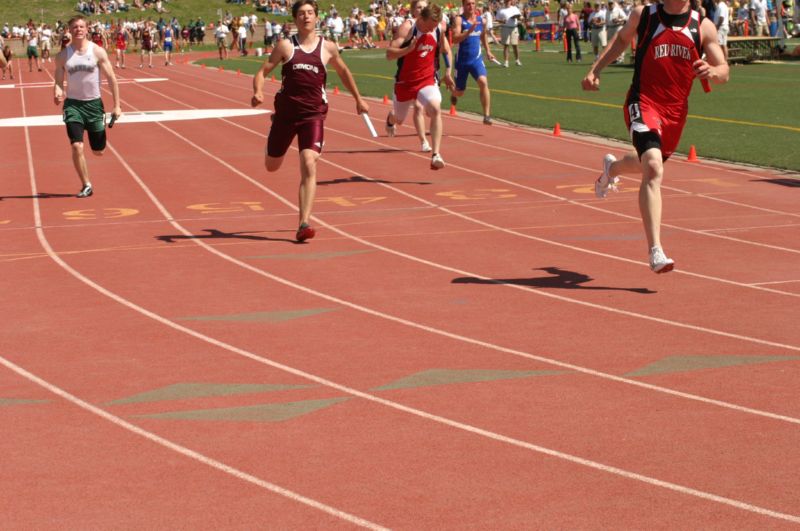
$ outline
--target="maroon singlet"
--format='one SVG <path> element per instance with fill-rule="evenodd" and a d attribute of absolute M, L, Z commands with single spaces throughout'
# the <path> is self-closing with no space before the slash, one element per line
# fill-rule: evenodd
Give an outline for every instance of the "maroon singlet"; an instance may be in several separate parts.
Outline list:
<path fill-rule="evenodd" d="M 327 72 L 321 56 L 324 39 L 320 37 L 317 46 L 310 52 L 305 52 L 300 46 L 296 36 L 292 36 L 293 56 L 282 66 L 282 85 L 275 97 L 274 105 L 276 118 L 287 119 L 296 121 L 320 120 L 325 118 L 328 110 L 328 104 L 325 92 Z"/>

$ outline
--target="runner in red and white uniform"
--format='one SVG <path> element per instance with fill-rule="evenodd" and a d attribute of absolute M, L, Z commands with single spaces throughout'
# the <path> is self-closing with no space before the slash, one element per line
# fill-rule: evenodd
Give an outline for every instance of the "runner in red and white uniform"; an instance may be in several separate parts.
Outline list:
<path fill-rule="evenodd" d="M 599 58 L 582 82 L 584 90 L 598 90 L 601 71 L 629 47 L 633 37 L 637 38 L 636 59 L 633 81 L 626 100 L 625 118 L 635 150 L 619 160 L 609 153 L 604 157 L 603 171 L 595 184 L 596 197 L 606 197 L 610 190 L 616 190 L 617 175 L 641 172 L 642 178 L 639 194 L 639 203 L 650 253 L 650 267 L 656 274 L 673 270 L 674 261 L 667 258 L 661 246 L 660 235 L 662 204 L 660 189 L 663 173 L 663 165 L 678 145 L 688 111 L 688 97 L 695 78 L 720 84 L 728 82 L 729 68 L 718 42 L 716 27 L 712 22 L 690 8 L 690 0 L 664 0 L 662 4 L 638 7 L 633 12 L 625 25 Z M 706 59 L 699 59 L 704 52 Z"/>
<path fill-rule="evenodd" d="M 91 35 L 91 42 L 100 47 L 106 49 L 106 39 L 104 34 L 104 30 L 97 23 L 93 28 Z"/>
<path fill-rule="evenodd" d="M 438 76 L 438 56 L 440 52 L 444 53 L 446 60 L 445 84 L 451 90 L 455 89 L 452 77 L 452 52 L 448 42 L 440 28 L 442 14 L 440 6 L 434 4 L 423 7 L 413 25 L 401 27 L 396 38 L 387 49 L 386 56 L 389 60 L 399 60 L 393 97 L 393 108 L 387 117 L 386 125 L 389 136 L 394 136 L 396 125 L 403 123 L 415 101 L 419 102 L 431 119 L 432 152 L 431 169 L 437 170 L 443 168 L 445 164 L 440 152 L 442 134 L 441 99 Z"/>
<path fill-rule="evenodd" d="M 127 46 L 128 36 L 128 32 L 124 25 L 120 24 L 116 29 L 115 36 L 116 62 L 116 67 L 124 69 L 125 67 L 125 54 Z"/>
<path fill-rule="evenodd" d="M 328 108 L 325 90 L 326 82 L 326 66 L 329 62 L 334 67 L 344 86 L 355 97 L 357 114 L 367 113 L 369 107 L 361 98 L 354 79 L 341 57 L 336 44 L 316 35 L 316 25 L 318 18 L 317 4 L 313 0 L 297 0 L 292 7 L 292 13 L 298 33 L 290 39 L 281 39 L 254 78 L 254 92 L 251 103 L 254 107 L 264 102 L 263 86 L 266 78 L 277 66 L 282 65 L 282 85 L 275 98 L 271 127 L 266 148 L 265 165 L 268 172 L 275 172 L 280 168 L 294 137 L 298 136 L 298 149 L 300 158 L 301 178 L 299 190 L 299 226 L 295 238 L 300 242 L 313 238 L 316 231 L 309 225 L 316 188 L 316 163 L 324 144 L 324 121 Z"/>

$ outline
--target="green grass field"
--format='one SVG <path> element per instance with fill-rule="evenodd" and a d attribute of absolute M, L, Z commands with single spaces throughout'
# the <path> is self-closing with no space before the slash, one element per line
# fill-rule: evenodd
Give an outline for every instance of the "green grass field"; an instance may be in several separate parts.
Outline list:
<path fill-rule="evenodd" d="M 800 171 L 800 106 L 797 102 L 800 85 L 800 60 L 783 64 L 754 64 L 732 66 L 731 82 L 724 86 L 715 86 L 712 94 L 705 94 L 697 86 L 690 100 L 690 116 L 679 150 L 685 154 L 693 144 L 701 156 Z M 586 93 L 581 90 L 580 81 L 588 68 L 588 63 L 565 65 L 564 53 L 557 53 L 560 45 L 550 46 L 544 42 L 544 52 L 533 53 L 529 42 L 522 46 L 524 67 L 504 69 L 489 64 L 489 80 L 493 94 L 492 115 L 500 119 L 550 129 L 558 122 L 563 130 L 586 133 L 624 140 L 628 139 L 620 109 L 632 75 L 631 67 L 613 66 L 604 71 L 600 93 Z M 391 93 L 394 63 L 385 60 L 382 51 L 345 51 L 345 58 L 364 94 L 376 97 Z M 25 0 L 20 2 L 0 1 L 0 22 L 25 21 L 29 18 L 48 21 L 65 20 L 74 13 L 75 0 Z M 234 14 L 251 13 L 252 8 L 217 0 L 172 0 L 164 5 L 182 21 L 202 16 L 207 23 L 217 18 L 217 10 L 230 11 Z M 474 84 L 470 81 L 467 93 L 458 104 L 461 111 L 481 112 Z M 228 60 L 226 67 L 254 73 L 261 61 L 252 58 Z M 149 16 L 157 18 L 157 14 L 152 10 L 144 12 L 130 12 L 131 17 Z M 342 85 L 332 70 L 329 74 L 329 86 Z M 323 9 L 330 5 L 329 1 L 320 2 Z M 591 61 L 592 55 L 585 55 L 585 61 Z M 356 4 L 366 5 L 366 0 L 362 0 Z M 216 66 L 217 62 L 210 60 L 208 64 Z"/>
<path fill-rule="evenodd" d="M 800 171 L 800 106 L 797 102 L 800 74 L 800 63 L 736 65 L 732 67 L 731 80 L 727 85 L 715 86 L 710 94 L 705 94 L 698 84 L 690 99 L 690 116 L 678 150 L 686 154 L 693 144 L 700 156 Z M 621 107 L 632 76 L 632 68 L 621 66 L 608 67 L 602 74 L 600 92 L 588 93 L 581 90 L 580 81 L 588 70 L 592 55 L 586 56 L 582 64 L 565 64 L 564 53 L 556 53 L 553 47 L 539 53 L 532 52 L 528 43 L 522 56 L 523 67 L 502 68 L 489 63 L 489 81 L 492 92 L 492 115 L 500 119 L 550 129 L 558 122 L 562 129 L 624 140 L 628 138 Z M 391 95 L 394 63 L 387 61 L 380 50 L 362 51 L 347 51 L 343 54 L 363 94 L 376 97 Z M 480 113 L 480 105 L 474 83 L 470 80 L 467 92 L 458 105 L 459 110 Z M 250 58 L 226 60 L 225 68 L 241 69 L 243 73 L 254 73 L 260 64 L 260 59 Z M 328 75 L 329 86 L 343 86 L 332 69 Z M 220 61 L 207 59 L 208 66 L 217 66 Z M 444 92 L 445 107 L 449 96 Z M 501 51 L 495 48 L 494 53 L 499 56 Z"/>
<path fill-rule="evenodd" d="M 206 23 L 217 21 L 217 10 L 228 11 L 235 15 L 253 12 L 252 8 L 246 8 L 241 5 L 227 3 L 223 0 L 172 0 L 163 4 L 170 13 L 161 16 L 152 9 L 144 11 L 133 10 L 113 15 L 100 15 L 94 18 L 105 20 L 120 18 L 151 18 L 158 21 L 159 16 L 169 17 L 176 16 L 182 23 L 201 16 Z M 0 0 L 0 23 L 24 23 L 30 18 L 37 22 L 44 21 L 52 24 L 57 20 L 65 21 L 79 12 L 74 10 L 77 0 Z M 126 0 L 127 5 L 132 5 L 133 0 Z"/>

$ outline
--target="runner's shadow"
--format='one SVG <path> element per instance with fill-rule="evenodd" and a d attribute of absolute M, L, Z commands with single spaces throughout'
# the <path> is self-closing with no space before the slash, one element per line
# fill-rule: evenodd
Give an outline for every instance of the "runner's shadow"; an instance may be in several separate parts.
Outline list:
<path fill-rule="evenodd" d="M 764 182 L 789 187 L 800 187 L 800 179 L 786 178 L 769 178 L 765 179 L 754 179 L 750 182 Z"/>
<path fill-rule="evenodd" d="M 72 198 L 76 197 L 76 194 L 59 194 L 43 193 L 39 193 L 35 195 L 11 196 L 0 196 L 0 200 L 11 199 L 39 199 L 62 198 Z"/>
<path fill-rule="evenodd" d="M 539 288 L 572 289 L 628 291 L 643 294 L 653 294 L 658 292 L 645 288 L 623 288 L 599 286 L 585 286 L 584 284 L 595 280 L 589 275 L 561 269 L 556 267 L 533 268 L 544 271 L 554 276 L 511 279 L 482 279 L 474 277 L 461 277 L 451 280 L 455 284 L 509 284 Z"/>
<path fill-rule="evenodd" d="M 379 154 L 384 153 L 405 152 L 406 150 L 395 148 L 377 148 L 375 149 L 352 149 L 330 150 L 325 150 L 326 155 L 327 154 L 335 153 L 340 154 L 351 154 L 372 153 Z"/>
<path fill-rule="evenodd" d="M 336 179 L 328 181 L 319 181 L 317 184 L 321 186 L 336 184 L 356 183 L 387 184 L 410 184 L 429 185 L 433 182 L 421 181 L 391 181 L 379 179 L 368 179 L 362 176 L 350 176 L 352 177 Z"/>
<path fill-rule="evenodd" d="M 209 234 L 195 235 L 163 235 L 155 237 L 158 240 L 168 243 L 173 243 L 180 240 L 209 239 L 243 239 L 261 241 L 267 241 L 284 242 L 296 244 L 299 243 L 296 240 L 283 238 L 271 238 L 269 237 L 250 235 L 254 233 L 245 231 L 226 233 L 216 229 L 201 229 Z"/>

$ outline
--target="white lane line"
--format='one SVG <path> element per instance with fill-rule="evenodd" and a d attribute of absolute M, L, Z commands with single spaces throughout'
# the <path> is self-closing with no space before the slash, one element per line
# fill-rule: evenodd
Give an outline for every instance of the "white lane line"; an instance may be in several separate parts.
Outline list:
<path fill-rule="evenodd" d="M 51 393 L 98 417 L 170 450 L 239 479 L 299 503 L 303 504 L 364 528 L 376 530 L 384 530 L 388 528 L 340 510 L 264 480 L 197 452 L 146 430 L 89 403 L 48 382 L 1 356 L 0 364 L 27 380 L 45 389 Z"/>
<path fill-rule="evenodd" d="M 699 194 L 668 186 L 662 186 L 662 188 L 678 192 L 683 194 L 756 210 L 777 214 L 796 217 L 800 217 L 799 213 L 781 211 L 755 205 L 728 200 L 705 194 Z M 552 140 L 551 134 L 521 126 L 506 125 L 498 123 L 498 128 L 503 128 L 515 133 L 521 132 L 527 135 L 543 137 Z M 559 141 L 572 143 L 601 150 L 606 149 L 621 151 L 629 149 L 623 146 L 614 148 L 583 140 L 563 137 Z M 708 167 L 720 171 L 752 177 L 757 176 L 763 176 L 736 170 L 722 166 L 709 163 Z M 593 172 L 599 172 L 598 167 L 589 168 L 585 166 L 572 165 L 564 161 L 553 159 L 543 159 L 560 165 L 571 166 Z M 233 88 L 241 89 L 241 86 L 228 83 L 214 78 L 213 83 Z M 455 136 L 450 138 L 473 143 L 487 148 L 487 144 Z M 456 115 L 455 120 L 476 124 L 477 122 Z M 624 216 L 623 214 L 598 208 L 600 211 L 619 216 Z M 695 164 L 679 159 L 674 160 L 678 163 L 692 166 Z M 209 81 L 201 76 L 187 74 L 187 77 Z M 328 110 L 342 114 L 350 114 L 332 107 Z M 176 85 L 189 86 L 173 80 Z M 555 196 L 566 201 L 572 201 L 564 197 Z M 492 146 L 492 148 L 503 149 L 502 146 Z M 754 244 L 758 242 L 743 240 L 745 242 Z M 637 182 L 638 180 L 631 178 L 625 178 Z M 516 151 L 521 154 L 526 155 L 526 153 Z M 524 188 L 524 186 L 517 184 L 517 186 Z M 530 156 L 536 158 L 535 154 Z M 638 222 L 640 218 L 635 218 Z"/>
<path fill-rule="evenodd" d="M 84 410 L 100 417 L 120 427 L 173 451 L 230 475 L 284 497 L 326 513 L 343 520 L 368 529 L 383 530 L 387 528 L 374 523 L 254 476 L 171 441 L 130 423 L 67 392 L 34 375 L 23 368 L 0 356 L 0 363 L 31 382 L 66 400 Z M 125 300 L 105 290 L 75 270 L 65 262 L 54 252 L 41 227 L 41 212 L 37 197 L 38 191 L 28 128 L 24 127 L 26 145 L 28 169 L 30 177 L 37 237 L 42 247 L 51 259 L 73 276 L 85 284 L 123 304 Z M 20 89 L 23 116 L 26 112 L 24 89 Z M 136 307 L 135 309 L 148 316 L 145 310 Z"/>
<path fill-rule="evenodd" d="M 767 282 L 754 283 L 753 285 L 769 285 L 774 284 L 791 283 L 795 283 L 800 282 L 800 279 L 794 279 L 792 280 L 773 281 Z"/>
<path fill-rule="evenodd" d="M 470 433 L 617 476 L 761 515 L 800 524 L 800 516 L 788 514 L 640 474 L 530 443 L 413 408 L 360 391 L 279 363 L 215 339 L 173 322 L 162 316 L 143 308 L 99 285 L 63 261 L 53 250 L 42 229 L 37 229 L 37 235 L 43 248 L 54 261 L 75 278 L 102 294 L 139 313 L 171 328 L 239 355 L 350 395 L 428 420 L 452 427 Z M 149 439 L 197 460 L 270 490 L 348 521 L 373 529 L 383 529 L 378 525 L 343 512 L 254 477 L 180 446 L 131 424 L 64 392 L 53 386 L 0 357 L 0 362 L 21 375 L 91 412 Z M 113 153 L 152 198 L 156 206 L 168 217 L 173 218 L 127 163 L 112 146 Z M 28 139 L 28 156 L 33 196 L 37 194 L 31 149 Z M 239 262 L 221 253 L 204 243 L 195 241 L 203 247 L 235 263 Z M 186 235 L 193 234 L 172 220 L 172 225 Z M 40 226 L 38 201 L 34 199 L 34 209 Z M 315 293 L 310 289 L 297 286 L 304 291 Z M 336 300 L 328 296 L 323 296 L 331 300 Z"/>
<path fill-rule="evenodd" d="M 800 419 L 759 410 L 678 391 L 622 377 L 513 349 L 453 333 L 379 311 L 300 285 L 230 256 L 198 239 L 191 239 L 192 242 L 221 258 L 259 275 L 292 288 L 363 313 L 452 339 L 548 364 L 605 379 L 671 395 L 796 424 L 800 424 Z M 254 185 L 295 211 L 296 206 L 288 200 L 172 129 L 160 124 L 162 128 L 240 177 Z M 350 234 L 315 217 L 319 223 L 344 237 L 370 247 L 403 257 L 413 261 L 462 275 L 493 281 L 487 277 L 445 266 L 383 247 Z M 138 175 L 112 146 L 112 151 L 128 172 L 144 191 L 169 223 L 188 237 L 193 234 L 179 224 Z M 510 284 L 502 284 L 524 291 L 587 306 L 593 308 L 651 320 L 664 324 L 676 323 L 595 304 L 575 300 Z M 775 344 L 770 346 L 777 346 L 800 352 L 799 346 Z M 707 330 L 678 323 L 677 325 L 701 331 Z M 351 174 L 353 170 L 329 163 Z M 738 339 L 753 340 L 744 336 L 733 336 Z M 726 332 L 711 331 L 726 336 Z"/>
<path fill-rule="evenodd" d="M 499 231 L 504 232 L 527 239 L 584 253 L 642 266 L 650 267 L 639 261 L 571 245 L 539 237 L 491 224 L 453 211 L 384 183 L 378 183 L 383 186 L 422 203 L 474 223 Z M 676 269 L 674 273 L 690 276 L 716 282 L 792 297 L 800 297 L 800 294 L 768 288 L 688 271 L 684 269 Z M 601 209 L 543 191 L 537 191 L 560 202 L 568 202 L 581 206 L 585 206 L 634 221 L 640 223 L 639 218 Z M 368 139 L 325 126 L 327 130 L 385 147 L 392 146 Z M 190 108 L 194 107 L 162 93 L 150 90 L 146 87 L 140 87 L 160 96 Z M 227 123 L 263 138 L 267 138 L 263 133 L 231 122 Z M 195 88 L 196 91 L 203 92 L 220 99 L 241 104 L 243 103 L 202 89 Z M 464 171 L 473 173 L 493 179 L 497 178 L 463 167 Z M 512 182 L 501 180 L 509 184 L 523 189 L 528 187 Z M 339 167 L 326 159 L 321 158 L 321 162 Z M 188 85 L 173 81 L 174 84 L 188 87 Z M 357 175 L 361 173 L 350 169 Z M 217 82 L 227 86 L 232 85 Z M 561 163 L 566 165 L 570 163 Z"/>
<path fill-rule="evenodd" d="M 270 110 L 238 108 L 234 109 L 207 109 L 185 110 L 149 110 L 122 114 L 118 121 L 119 124 L 136 123 L 146 123 L 166 121 L 178 121 L 212 119 L 227 117 L 237 117 L 269 114 Z M 0 119 L 0 127 L 30 127 L 63 126 L 63 115 L 42 115 L 8 118 Z"/>
<path fill-rule="evenodd" d="M 800 227 L 800 224 L 796 223 L 786 223 L 788 224 L 766 225 L 757 226 L 737 227 L 720 228 L 708 229 L 702 229 L 702 232 L 734 232 L 756 230 L 760 229 L 764 229 L 796 227 Z"/>
<path fill-rule="evenodd" d="M 173 322 L 130 301 L 97 284 L 62 260 L 51 248 L 43 230 L 37 228 L 37 235 L 43 248 L 54 261 L 74 277 L 102 294 L 139 313 L 178 331 L 245 357 L 348 394 L 401 411 L 471 433 L 611 474 L 765 516 L 800 524 L 800 516 L 783 513 L 744 502 L 654 478 L 519 440 L 410 407 L 363 392 L 279 363 L 215 339 Z M 198 240 L 192 240 L 197 244 L 222 258 L 282 283 L 335 302 L 376 315 L 381 314 L 335 298 L 279 278 L 233 258 Z M 116 150 L 109 146 L 120 162 L 137 181 L 166 218 L 174 219 Z M 32 155 L 28 133 L 26 128 L 27 153 L 33 196 L 37 195 Z M 457 336 L 397 318 L 390 319 L 451 337 Z M 38 200 L 34 200 L 34 210 L 37 221 L 37 226 L 41 226 Z M 189 236 L 193 234 L 174 221 L 169 221 L 175 228 Z M 627 381 L 646 388 L 654 387 L 639 382 Z M 665 389 L 661 391 L 680 396 L 684 394 Z M 285 203 L 291 204 L 281 197 L 275 196 Z M 700 399 L 704 402 L 715 403 L 708 399 Z M 800 419 L 791 419 L 796 423 L 800 423 Z M 160 124 L 165 129 L 171 132 L 169 128 Z M 471 339 L 474 344 L 482 343 Z M 615 380 L 626 381 L 622 377 Z M 780 416 L 769 414 L 773 418 Z M 579 372 L 596 372 L 584 370 Z M 748 408 L 733 408 L 743 410 Z"/>

